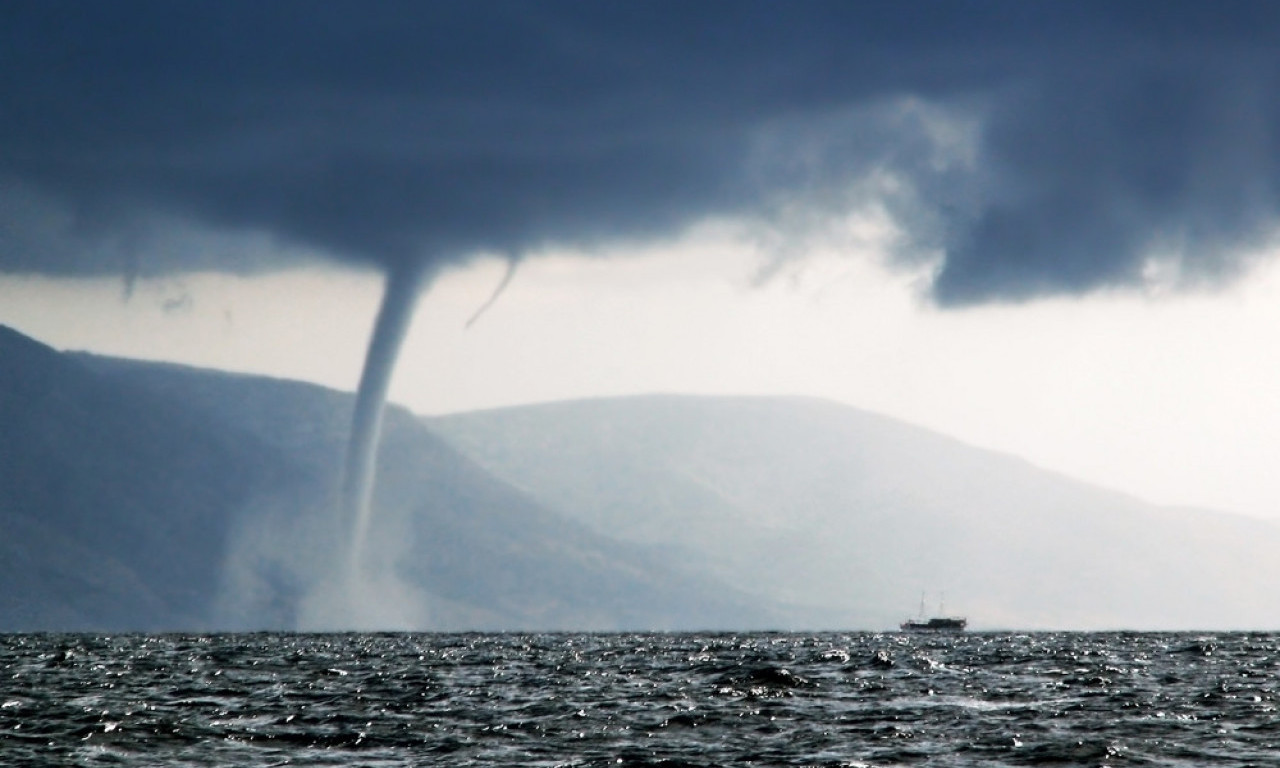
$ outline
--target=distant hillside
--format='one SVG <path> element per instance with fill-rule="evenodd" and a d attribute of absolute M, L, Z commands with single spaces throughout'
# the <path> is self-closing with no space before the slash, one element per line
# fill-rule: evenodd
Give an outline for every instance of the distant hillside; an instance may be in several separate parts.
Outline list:
<path fill-rule="evenodd" d="M 338 518 L 333 503 L 352 398 L 309 384 L 58 352 L 0 326 L 0 584 L 0 630 L 230 629 L 371 626 L 432 629 L 604 629 L 776 626 L 780 615 L 768 602 L 752 601 L 706 574 L 645 547 L 611 539 L 557 515 L 460 456 L 402 409 L 389 412 L 373 531 L 382 580 L 361 600 L 371 612 L 356 618 L 334 608 L 325 584 L 345 555 L 347 522 Z"/>
<path fill-rule="evenodd" d="M 0 631 L 307 628 L 612 629 L 888 628 L 913 611 L 922 592 L 947 594 L 948 610 L 967 614 L 976 628 L 1280 628 L 1280 532 L 1269 523 L 1200 511 L 1156 508 L 900 422 L 825 402 L 804 399 L 649 397 L 573 402 L 421 420 L 396 407 L 389 410 L 371 538 L 379 571 L 354 602 L 341 601 L 331 582 L 346 555 L 348 525 L 333 504 L 351 405 L 351 396 L 307 384 L 58 352 L 0 326 Z"/>
<path fill-rule="evenodd" d="M 432 429 L 498 476 L 545 504 L 618 539 L 666 547 L 691 561 L 704 562 L 723 580 L 770 599 L 809 606 L 808 620 L 827 627 L 886 628 L 915 610 L 922 592 L 929 592 L 930 611 L 945 590 L 948 612 L 966 613 L 977 628 L 1280 628 L 1280 529 L 1263 521 L 1193 510 L 1157 508 L 903 423 L 828 402 L 802 399 L 666 397 L 657 396 L 572 402 L 486 411 L 427 420 Z"/>
<path fill-rule="evenodd" d="M 280 482 L 292 482 L 290 465 L 267 446 L 247 435 L 212 423 L 170 399 L 140 396 L 132 389 L 93 373 L 76 361 L 0 325 L 0 525 L 0 629 L 152 629 L 209 626 L 208 606 L 215 600 L 230 523 L 236 509 L 256 495 L 271 493 Z"/>

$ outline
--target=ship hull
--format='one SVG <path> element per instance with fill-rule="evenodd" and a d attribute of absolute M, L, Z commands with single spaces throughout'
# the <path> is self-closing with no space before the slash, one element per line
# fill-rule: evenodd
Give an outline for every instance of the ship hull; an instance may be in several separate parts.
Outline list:
<path fill-rule="evenodd" d="M 932 618 L 926 621 L 906 621 L 899 626 L 902 631 L 915 632 L 963 632 L 967 626 L 967 620 L 963 618 Z"/>

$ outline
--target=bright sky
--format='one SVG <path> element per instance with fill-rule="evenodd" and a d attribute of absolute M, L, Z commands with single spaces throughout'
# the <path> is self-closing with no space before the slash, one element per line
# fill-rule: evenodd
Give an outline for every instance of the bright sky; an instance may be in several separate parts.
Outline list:
<path fill-rule="evenodd" d="M 422 300 L 393 384 L 391 399 L 425 415 L 565 398 L 654 392 L 813 395 L 880 412 L 1155 502 L 1201 506 L 1280 518 L 1280 474 L 1274 470 L 1280 415 L 1274 404 L 1280 377 L 1280 268 L 1270 261 L 1233 286 L 1207 293 L 1126 292 L 961 310 L 938 310 L 919 297 L 922 275 L 884 269 L 876 227 L 866 223 L 861 237 L 822 249 L 759 280 L 767 255 L 733 234 L 709 226 L 679 241 L 617 259 L 555 253 L 526 261 L 498 302 L 469 329 L 465 325 L 502 279 L 503 263 L 486 259 L 441 276 Z M 127 302 L 120 280 L 77 280 L 0 276 L 0 321 L 58 348 L 167 360 L 309 380 L 352 390 L 382 288 L 374 273 L 310 270 L 246 278 L 208 274 L 139 282 Z"/>

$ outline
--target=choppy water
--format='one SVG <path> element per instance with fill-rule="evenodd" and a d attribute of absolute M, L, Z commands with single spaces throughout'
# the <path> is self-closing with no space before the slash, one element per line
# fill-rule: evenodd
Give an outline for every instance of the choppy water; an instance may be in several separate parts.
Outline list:
<path fill-rule="evenodd" d="M 0 764 L 8 766 L 120 765 L 567 766 L 1019 766 L 1023 765 L 1280 766 L 1280 720 L 1277 710 L 1280 634 L 1070 634 L 923 636 L 859 634 L 385 635 L 260 634 L 197 636 L 0 635 Z"/>

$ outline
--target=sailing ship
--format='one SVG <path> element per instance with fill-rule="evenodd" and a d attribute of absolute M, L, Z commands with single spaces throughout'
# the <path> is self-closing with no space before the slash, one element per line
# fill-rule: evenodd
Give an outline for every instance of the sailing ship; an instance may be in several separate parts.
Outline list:
<path fill-rule="evenodd" d="M 941 600 L 939 606 L 939 616 L 925 618 L 925 599 L 923 593 L 921 597 L 919 619 L 909 619 L 899 624 L 901 631 L 916 632 L 960 632 L 965 630 L 967 626 L 967 619 L 963 617 L 947 617 Z"/>

